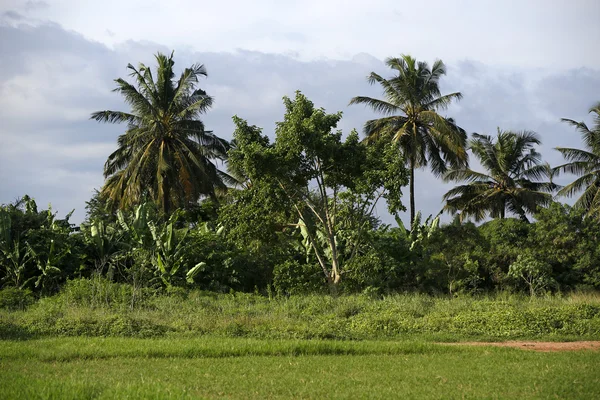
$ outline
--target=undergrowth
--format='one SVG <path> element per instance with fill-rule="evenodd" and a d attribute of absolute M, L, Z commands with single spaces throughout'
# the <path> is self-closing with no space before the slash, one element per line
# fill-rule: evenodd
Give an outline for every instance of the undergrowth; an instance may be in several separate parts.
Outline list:
<path fill-rule="evenodd" d="M 600 295 L 588 294 L 532 298 L 505 293 L 487 296 L 450 298 L 413 294 L 401 294 L 378 298 L 362 295 L 343 296 L 311 295 L 271 298 L 255 294 L 234 293 L 226 294 L 183 290 L 156 292 L 148 290 L 134 290 L 130 285 L 118 284 L 97 278 L 70 281 L 58 295 L 41 299 L 32 304 L 30 300 L 21 301 L 16 293 L 9 293 L 20 306 L 4 306 L 0 311 L 0 339 L 23 339 L 48 336 L 86 336 L 157 337 L 172 335 L 237 337 L 279 339 L 335 339 L 344 340 L 391 339 L 417 335 L 430 335 L 444 340 L 482 338 L 513 339 L 525 338 L 600 339 Z"/>

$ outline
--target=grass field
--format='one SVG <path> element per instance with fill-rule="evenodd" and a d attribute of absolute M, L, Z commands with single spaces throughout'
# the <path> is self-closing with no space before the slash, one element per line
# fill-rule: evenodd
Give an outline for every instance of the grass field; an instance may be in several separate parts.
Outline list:
<path fill-rule="evenodd" d="M 600 393 L 600 352 L 590 351 L 543 353 L 503 348 L 452 346 L 414 341 L 332 341 L 232 339 L 204 337 L 200 338 L 140 339 L 124 338 L 58 338 L 24 341 L 0 341 L 0 397 L 4 399 L 49 398 L 85 399 L 142 398 L 316 398 L 568 398 L 593 399 Z"/>
<path fill-rule="evenodd" d="M 600 392 L 600 350 L 543 353 L 509 348 L 445 345 L 437 342 L 512 340 L 600 340 L 600 295 L 577 294 L 532 298 L 503 293 L 487 296 L 451 298 L 409 294 L 375 298 L 359 295 L 334 297 L 315 295 L 270 298 L 254 294 L 214 294 L 201 292 L 149 293 L 134 299 L 126 286 L 98 280 L 80 280 L 71 282 L 57 295 L 26 303 L 11 300 L 9 291 L 4 293 L 4 306 L 0 308 L 0 399 L 229 398 L 243 399 L 284 398 L 437 398 L 514 398 L 553 398 L 594 399 Z"/>

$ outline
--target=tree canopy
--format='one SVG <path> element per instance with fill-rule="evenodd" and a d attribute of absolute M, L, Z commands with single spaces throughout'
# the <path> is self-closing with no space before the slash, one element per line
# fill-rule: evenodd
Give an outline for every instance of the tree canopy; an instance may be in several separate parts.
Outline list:
<path fill-rule="evenodd" d="M 541 156 L 534 147 L 541 144 L 538 134 L 531 131 L 515 132 L 498 130 L 497 137 L 474 134 L 470 144 L 470 149 L 486 170 L 485 174 L 468 168 L 452 169 L 443 176 L 446 181 L 468 182 L 449 190 L 443 197 L 446 202 L 445 209 L 453 213 L 460 213 L 460 219 L 472 217 L 479 222 L 487 216 L 494 218 L 504 218 L 507 211 L 527 221 L 527 216 L 537 212 L 539 207 L 549 205 L 552 200 L 552 192 L 557 186 L 551 182 L 541 180 L 552 175 L 549 165 L 542 163 Z"/>
<path fill-rule="evenodd" d="M 214 196 L 216 191 L 226 189 L 226 183 L 234 181 L 231 177 L 216 167 L 215 160 L 225 160 L 228 143 L 206 129 L 199 117 L 213 105 L 213 99 L 203 90 L 196 87 L 200 77 L 207 75 L 205 67 L 199 63 L 184 69 L 179 78 L 175 81 L 173 53 L 169 56 L 157 52 L 156 59 L 157 65 L 155 78 L 151 68 L 141 64 L 136 68 L 129 63 L 130 76 L 135 79 L 134 85 L 121 78 L 115 80 L 117 87 L 114 91 L 123 95 L 125 101 L 131 108 L 131 112 L 113 111 L 108 110 L 95 112 L 90 117 L 98 122 L 127 123 L 127 130 L 118 137 L 118 148 L 108 158 L 104 167 L 105 184 L 101 191 L 102 195 L 115 205 L 124 208 L 139 204 L 145 199 L 155 201 L 167 215 L 175 208 L 183 208 L 195 202 L 203 195 Z"/>
<path fill-rule="evenodd" d="M 385 62 L 388 67 L 395 71 L 397 75 L 387 79 L 372 71 L 367 79 L 370 84 L 378 84 L 383 88 L 384 100 L 361 96 L 354 97 L 349 104 L 363 104 L 384 115 L 383 118 L 366 121 L 364 131 L 367 142 L 382 140 L 397 142 L 403 158 L 410 171 L 410 208 L 411 224 L 414 219 L 416 210 L 414 188 L 414 170 L 429 166 L 435 175 L 439 176 L 446 172 L 449 166 L 453 168 L 468 166 L 468 156 L 466 150 L 467 133 L 454 123 L 453 119 L 442 116 L 438 112 L 447 108 L 452 102 L 462 99 L 462 94 L 458 92 L 442 95 L 439 86 L 439 81 L 446 73 L 446 68 L 442 60 L 436 60 L 431 67 L 426 62 L 418 62 L 408 54 L 397 58 L 388 58 Z"/>

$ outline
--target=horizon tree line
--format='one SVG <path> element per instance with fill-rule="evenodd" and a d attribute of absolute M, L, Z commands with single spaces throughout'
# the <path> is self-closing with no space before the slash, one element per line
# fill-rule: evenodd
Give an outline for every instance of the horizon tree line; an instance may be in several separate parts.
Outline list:
<path fill-rule="evenodd" d="M 594 117 L 594 124 L 590 129 L 584 122 L 562 119 L 581 133 L 585 149 L 557 147 L 567 162 L 554 168 L 543 162 L 535 147 L 542 144 L 538 134 L 530 131 L 515 132 L 498 130 L 497 137 L 475 133 L 469 141 L 466 131 L 452 119 L 440 114 L 453 102 L 462 100 L 461 92 L 441 94 L 439 81 L 447 72 L 442 60 L 436 60 L 431 66 L 408 55 L 386 59 L 385 64 L 396 74 L 387 79 L 372 71 L 367 79 L 370 84 L 381 86 L 383 100 L 359 95 L 351 99 L 349 105 L 364 105 L 384 116 L 364 122 L 363 143 L 367 146 L 375 146 L 381 143 L 392 143 L 409 172 L 410 222 L 415 221 L 415 169 L 429 168 L 434 175 L 446 182 L 463 183 L 445 193 L 443 210 L 465 219 L 505 218 L 507 211 L 524 220 L 540 208 L 548 206 L 553 201 L 553 195 L 571 197 L 582 191 L 575 205 L 591 217 L 600 217 L 600 102 L 588 110 Z M 118 77 L 114 91 L 120 93 L 131 108 L 130 112 L 105 110 L 93 113 L 90 118 L 100 122 L 127 124 L 126 131 L 118 137 L 118 147 L 108 158 L 104 167 L 105 183 L 99 194 L 114 208 L 129 208 L 146 200 L 154 201 L 167 216 L 179 208 L 186 208 L 197 203 L 203 195 L 216 200 L 225 196 L 228 189 L 240 186 L 244 179 L 233 171 L 224 171 L 215 166 L 215 161 L 226 162 L 229 152 L 235 145 L 205 129 L 200 117 L 211 108 L 214 99 L 198 87 L 199 79 L 208 76 L 205 67 L 199 63 L 184 69 L 179 78 L 175 79 L 173 53 L 169 56 L 156 53 L 156 74 L 145 64 L 127 66 L 135 84 Z M 553 182 L 553 178 L 563 173 L 575 174 L 577 179 L 563 188 Z M 486 171 L 480 172 L 469 168 L 469 150 L 479 161 Z"/>

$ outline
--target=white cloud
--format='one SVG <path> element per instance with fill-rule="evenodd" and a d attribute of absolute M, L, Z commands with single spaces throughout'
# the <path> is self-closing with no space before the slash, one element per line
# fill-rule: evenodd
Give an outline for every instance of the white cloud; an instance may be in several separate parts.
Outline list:
<path fill-rule="evenodd" d="M 47 7 L 28 7 L 26 1 L 6 0 L 0 6 L 0 12 L 11 10 L 38 19 L 55 21 L 94 40 L 113 46 L 128 40 L 157 42 L 178 48 L 187 47 L 196 51 L 231 51 L 242 49 L 283 54 L 295 52 L 307 61 L 321 57 L 348 59 L 360 52 L 367 52 L 381 58 L 407 51 L 421 59 L 441 58 L 448 62 L 455 62 L 466 57 L 489 64 L 557 68 L 594 67 L 600 64 L 600 54 L 593 50 L 600 39 L 600 26 L 596 23 L 600 10 L 600 2 L 593 0 L 524 0 L 433 0 L 426 2 L 387 0 L 296 0 L 276 1 L 272 0 L 201 2 L 190 0 L 155 1 L 129 0 L 125 2 L 118 0 L 50 0 Z"/>

